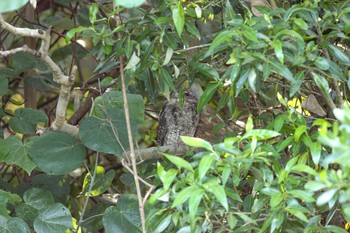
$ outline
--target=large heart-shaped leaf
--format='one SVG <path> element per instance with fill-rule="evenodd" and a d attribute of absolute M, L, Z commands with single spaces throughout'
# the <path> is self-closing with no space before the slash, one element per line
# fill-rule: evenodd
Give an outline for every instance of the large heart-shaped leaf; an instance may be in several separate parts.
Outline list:
<path fill-rule="evenodd" d="M 99 117 L 103 117 L 105 112 L 106 107 L 124 109 L 124 105 L 123 96 L 121 91 L 111 91 L 105 93 L 100 97 L 96 98 L 95 102 L 94 103 L 94 115 L 98 116 Z M 127 93 L 127 98 L 128 106 L 131 118 L 133 118 L 138 124 L 142 124 L 144 121 L 144 110 L 145 110 L 143 98 L 141 95 Z"/>
<path fill-rule="evenodd" d="M 30 231 L 29 227 L 27 223 L 21 219 L 17 217 L 11 218 L 7 220 L 5 217 L 1 216 L 0 217 L 0 232 L 5 233 L 29 233 Z"/>
<path fill-rule="evenodd" d="M 79 133 L 81 140 L 85 146 L 93 150 L 101 152 L 113 154 L 121 156 L 123 152 L 129 148 L 129 144 L 124 110 L 116 108 L 106 107 L 104 110 L 105 117 L 101 118 L 94 116 L 88 117 L 81 122 Z M 135 122 L 131 119 L 131 124 L 133 136 L 135 136 L 137 132 L 137 126 Z"/>
<path fill-rule="evenodd" d="M 60 132 L 49 132 L 40 137 L 34 141 L 29 150 L 29 155 L 38 167 L 44 171 L 50 174 L 56 175 L 65 174 L 70 172 L 79 167 L 83 161 L 85 157 L 85 148 L 79 141 L 79 140 L 67 134 Z"/>
<path fill-rule="evenodd" d="M 23 168 L 29 175 L 32 171 L 36 166 L 28 155 L 28 151 L 30 147 L 30 140 L 29 138 L 23 141 L 18 137 L 16 136 L 12 136 L 8 138 L 7 137 L 6 141 L 8 145 L 9 151 L 4 157 L 0 157 L 0 159 L 8 164 L 14 164 L 22 168 Z"/>
<path fill-rule="evenodd" d="M 51 205 L 46 208 L 42 209 L 40 214 L 38 216 L 34 221 L 34 228 L 37 233 L 60 233 L 65 232 L 68 228 L 72 228 L 72 217 L 68 209 L 63 205 L 59 203 L 58 203 Z"/>
<path fill-rule="evenodd" d="M 107 208 L 104 214 L 103 219 L 103 224 L 107 233 L 118 233 L 133 232 L 135 233 L 140 232 L 140 219 L 138 203 L 136 195 L 123 195 L 118 201 L 116 206 L 111 207 Z"/>
<path fill-rule="evenodd" d="M 15 110 L 14 117 L 12 117 L 9 121 L 10 127 L 15 131 L 23 134 L 27 134 L 32 133 L 36 131 L 37 124 L 40 122 L 46 123 L 48 120 L 47 116 L 42 112 L 41 111 L 29 108 L 20 108 Z"/>

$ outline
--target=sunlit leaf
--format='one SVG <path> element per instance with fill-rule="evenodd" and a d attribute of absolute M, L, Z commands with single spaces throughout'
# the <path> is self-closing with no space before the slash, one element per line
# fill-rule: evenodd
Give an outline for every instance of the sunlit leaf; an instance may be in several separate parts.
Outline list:
<path fill-rule="evenodd" d="M 185 23 L 185 19 L 184 10 L 182 6 L 181 1 L 178 1 L 178 3 L 176 7 L 172 10 L 173 21 L 175 26 L 175 28 L 179 37 L 181 37 Z"/>

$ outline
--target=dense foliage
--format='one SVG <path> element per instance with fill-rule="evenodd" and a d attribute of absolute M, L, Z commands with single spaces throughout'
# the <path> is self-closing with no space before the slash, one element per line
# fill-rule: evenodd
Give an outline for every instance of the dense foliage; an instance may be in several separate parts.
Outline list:
<path fill-rule="evenodd" d="M 2 99 L 0 153 L 0 232 L 146 232 L 172 232 L 348 232 L 350 219 L 349 159 L 350 123 L 350 110 L 347 106 L 350 87 L 349 68 L 350 63 L 349 42 L 350 2 L 346 1 L 319 0 L 291 1 L 180 1 L 176 0 L 158 1 L 101 1 L 70 0 L 38 1 L 35 11 L 27 0 L 16 1 L 2 0 L 0 4 L 1 22 L 0 95 Z M 126 157 L 135 144 L 137 155 L 149 147 L 160 148 L 156 139 L 157 114 L 175 91 L 182 102 L 190 86 L 200 94 L 197 111 L 208 114 L 209 135 L 183 136 L 182 140 L 188 146 L 187 151 L 176 155 L 168 151 L 159 156 L 149 156 L 138 162 L 136 174 Z M 23 37 L 19 28 L 38 29 L 36 39 Z M 46 34 L 51 35 L 49 42 L 45 42 Z M 5 26 L 4 20 L 14 27 Z M 146 219 L 143 218 L 143 203 Z"/>

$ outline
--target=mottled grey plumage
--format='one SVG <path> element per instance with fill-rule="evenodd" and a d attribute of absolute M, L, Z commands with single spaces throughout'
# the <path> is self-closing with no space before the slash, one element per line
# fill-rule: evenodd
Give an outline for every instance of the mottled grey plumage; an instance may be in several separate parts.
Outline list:
<path fill-rule="evenodd" d="M 181 106 L 179 101 L 178 94 L 174 92 L 172 94 L 169 102 L 165 104 L 159 116 L 158 137 L 158 141 L 162 146 L 165 145 L 179 144 L 182 143 L 180 136 L 194 136 L 196 131 L 199 120 L 199 115 L 196 111 L 197 104 L 198 102 L 196 98 L 189 93 L 185 93 L 184 99 L 185 98 L 183 106 Z"/>

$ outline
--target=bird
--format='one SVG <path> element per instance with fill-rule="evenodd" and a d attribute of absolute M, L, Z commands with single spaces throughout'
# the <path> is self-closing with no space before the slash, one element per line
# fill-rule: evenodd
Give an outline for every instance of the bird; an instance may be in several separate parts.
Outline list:
<path fill-rule="evenodd" d="M 197 107 L 198 101 L 196 97 L 189 91 L 184 92 L 184 100 L 182 104 L 180 102 L 179 93 L 175 91 L 171 92 L 170 99 L 165 105 L 159 115 L 159 124 L 157 134 L 158 142 L 161 146 L 172 145 L 177 145 L 182 144 L 181 136 L 194 136 L 200 119 L 200 115 L 197 111 Z"/>

